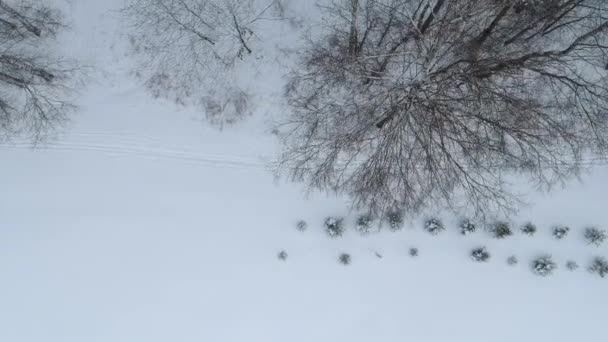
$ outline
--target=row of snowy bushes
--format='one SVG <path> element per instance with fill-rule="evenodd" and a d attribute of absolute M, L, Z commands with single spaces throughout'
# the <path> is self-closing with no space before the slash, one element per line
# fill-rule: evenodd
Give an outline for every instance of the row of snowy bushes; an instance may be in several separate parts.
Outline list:
<path fill-rule="evenodd" d="M 559 267 L 550 255 L 543 255 L 533 260 L 531 264 L 532 271 L 539 276 L 549 276 Z M 608 261 L 602 257 L 595 257 L 592 261 L 588 268 L 589 271 L 598 275 L 603 278 L 608 274 Z M 470 256 L 473 261 L 480 262 L 488 262 L 491 258 L 490 252 L 484 247 L 479 247 L 474 249 L 470 252 Z M 565 265 L 568 270 L 573 271 L 577 270 L 579 267 L 578 263 L 572 260 L 568 260 Z M 516 256 L 510 256 L 507 260 L 508 265 L 514 265 L 518 263 Z"/>
<path fill-rule="evenodd" d="M 533 260 L 530 265 L 533 273 L 539 276 L 546 277 L 552 275 L 559 266 L 550 255 L 543 255 Z M 602 257 L 594 257 L 588 267 L 588 271 L 603 278 L 608 275 L 608 261 Z M 470 257 L 474 262 L 484 263 L 490 261 L 491 255 L 489 251 L 484 247 L 478 247 L 470 251 Z M 344 265 L 349 265 L 352 261 L 351 255 L 347 253 L 341 253 L 338 258 L 339 262 Z M 578 262 L 569 259 L 565 264 L 566 269 L 570 271 L 576 271 L 579 267 Z M 513 266 L 518 264 L 518 260 L 516 256 L 509 256 L 506 261 L 509 265 Z M 283 261 L 287 260 L 288 256 L 287 251 L 283 250 L 278 253 L 278 258 Z M 418 256 L 419 252 L 417 248 L 409 248 L 409 254 L 412 258 Z M 382 258 L 382 255 L 376 252 L 375 254 L 378 258 Z"/>
<path fill-rule="evenodd" d="M 324 222 L 324 229 L 328 236 L 335 238 L 342 236 L 346 229 L 343 217 L 327 217 Z M 485 228 L 497 239 L 503 239 L 508 237 L 514 235 L 514 230 L 511 224 L 505 221 L 497 221 Z M 600 229 L 596 227 L 586 227 L 582 235 L 590 245 L 598 246 L 602 245 L 608 236 L 605 230 Z M 372 216 L 364 214 L 358 217 L 355 226 L 356 231 L 362 234 L 367 234 L 372 232 L 375 220 Z M 423 229 L 433 235 L 437 235 L 447 229 L 441 220 L 437 218 L 429 218 L 424 223 Z M 403 226 L 403 217 L 397 213 L 389 213 L 386 217 L 386 222 L 391 230 L 395 231 L 400 230 Z M 460 234 L 467 235 L 475 232 L 479 229 L 475 223 L 467 219 L 462 219 L 459 225 Z M 552 236 L 559 240 L 567 237 L 571 229 L 567 226 L 559 225 L 552 228 Z M 537 227 L 533 223 L 529 222 L 521 226 L 519 230 L 523 235 L 534 236 L 537 232 Z M 296 228 L 301 231 L 305 231 L 309 225 L 304 221 L 300 221 L 296 223 Z"/>

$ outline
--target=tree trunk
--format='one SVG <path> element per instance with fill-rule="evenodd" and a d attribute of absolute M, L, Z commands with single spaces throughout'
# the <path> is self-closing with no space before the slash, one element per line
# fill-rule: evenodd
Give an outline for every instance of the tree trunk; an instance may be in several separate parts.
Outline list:
<path fill-rule="evenodd" d="M 349 41 L 349 50 L 350 54 L 354 56 L 358 54 L 359 50 L 358 27 L 357 29 L 358 23 L 358 18 L 359 0 L 351 0 L 351 23 Z"/>

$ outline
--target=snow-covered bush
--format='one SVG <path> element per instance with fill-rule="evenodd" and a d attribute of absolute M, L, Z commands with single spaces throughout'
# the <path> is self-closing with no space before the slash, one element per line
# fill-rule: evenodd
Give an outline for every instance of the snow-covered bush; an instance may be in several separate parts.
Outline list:
<path fill-rule="evenodd" d="M 557 268 L 557 264 L 552 260 L 551 256 L 542 256 L 536 259 L 532 263 L 532 269 L 535 274 L 543 277 L 551 275 L 556 268 Z"/>
<path fill-rule="evenodd" d="M 535 232 L 536 234 L 537 229 L 536 225 L 530 222 L 528 222 L 521 227 L 521 232 L 526 235 L 530 236 L 534 236 Z"/>
<path fill-rule="evenodd" d="M 440 220 L 436 218 L 430 218 L 425 222 L 424 229 L 428 232 L 433 235 L 436 235 L 445 230 L 445 228 Z"/>
<path fill-rule="evenodd" d="M 305 231 L 307 228 L 307 222 L 303 220 L 299 220 L 296 224 L 296 229 L 299 231 Z"/>
<path fill-rule="evenodd" d="M 468 219 L 463 219 L 460 223 L 459 227 L 462 235 L 467 235 L 475 232 L 476 230 L 476 225 L 473 223 Z"/>
<path fill-rule="evenodd" d="M 518 260 L 516 256 L 511 256 L 507 258 L 507 264 L 511 266 L 514 266 L 518 264 Z"/>
<path fill-rule="evenodd" d="M 284 261 L 287 259 L 288 255 L 286 251 L 284 250 L 280 251 L 277 255 L 278 259 Z"/>
<path fill-rule="evenodd" d="M 403 214 L 398 210 L 392 210 L 388 212 L 386 217 L 389 225 L 389 229 L 393 231 L 397 231 L 403 228 Z"/>
<path fill-rule="evenodd" d="M 325 229 L 327 234 L 332 238 L 340 237 L 343 235 L 345 228 L 344 230 L 343 218 L 339 217 L 328 217 L 325 221 Z"/>
<path fill-rule="evenodd" d="M 364 214 L 364 215 L 359 216 L 356 222 L 356 230 L 361 234 L 367 234 L 371 232 L 372 228 L 372 224 L 373 220 L 372 216 L 368 214 Z"/>
<path fill-rule="evenodd" d="M 557 239 L 563 239 L 568 233 L 570 229 L 569 227 L 565 226 L 557 226 L 553 228 L 553 236 Z"/>
<path fill-rule="evenodd" d="M 502 221 L 500 221 L 495 223 L 492 229 L 493 234 L 496 239 L 503 239 L 513 234 L 510 226 L 508 222 Z"/>
<path fill-rule="evenodd" d="M 588 227 L 585 231 L 584 236 L 588 243 L 594 245 L 598 247 L 606 240 L 607 236 L 606 230 L 602 230 L 595 227 Z"/>
<path fill-rule="evenodd" d="M 603 278 L 607 275 L 608 275 L 608 262 L 605 258 L 601 257 L 598 257 L 594 258 L 589 268 L 590 272 L 598 274 L 599 276 Z"/>
<path fill-rule="evenodd" d="M 417 257 L 419 254 L 418 248 L 417 248 L 414 247 L 409 249 L 409 255 L 412 257 Z"/>
<path fill-rule="evenodd" d="M 349 265 L 351 262 L 351 257 L 350 255 L 346 253 L 342 253 L 341 255 L 340 253 L 339 259 L 338 259 L 341 264 L 345 265 Z"/>
<path fill-rule="evenodd" d="M 486 249 L 485 247 L 480 247 L 472 250 L 470 255 L 473 260 L 477 262 L 485 262 L 489 260 L 490 258 L 490 254 Z"/>
<path fill-rule="evenodd" d="M 566 268 L 571 271 L 574 271 L 578 269 L 579 267 L 579 266 L 575 261 L 571 260 L 568 260 L 566 264 Z"/>

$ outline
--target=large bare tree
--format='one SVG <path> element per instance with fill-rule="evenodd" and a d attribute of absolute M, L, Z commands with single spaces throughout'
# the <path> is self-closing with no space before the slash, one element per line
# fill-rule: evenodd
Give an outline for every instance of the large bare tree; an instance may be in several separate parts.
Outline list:
<path fill-rule="evenodd" d="M 607 150 L 608 88 L 608 2 L 603 0 L 337 0 L 324 2 L 321 7 L 325 16 L 322 27 L 311 35 L 308 45 L 302 51 L 301 68 L 291 75 L 286 95 L 293 112 L 282 128 L 285 147 L 279 166 L 293 178 L 315 188 L 350 193 L 355 204 L 381 213 L 396 207 L 412 214 L 430 206 L 468 209 L 481 215 L 516 209 L 519 198 L 507 181 L 513 175 L 523 176 L 543 188 L 565 181 L 576 175 L 595 158 L 603 158 Z"/>
<path fill-rule="evenodd" d="M 154 96 L 171 99 L 181 104 L 192 104 L 201 108 L 211 123 L 222 124 L 235 122 L 249 113 L 249 94 L 238 86 L 238 63 L 254 54 L 257 26 L 261 20 L 271 17 L 272 10 L 279 4 L 279 0 L 129 0 L 124 10 L 130 24 L 130 33 L 135 53 L 138 58 L 137 72 L 144 80 Z"/>
<path fill-rule="evenodd" d="M 65 27 L 58 11 L 38 1 L 18 1 L 0 0 L 0 140 L 18 136 L 25 136 L 36 141 L 65 122 L 68 113 L 73 107 L 69 100 L 72 89 L 68 86 L 75 70 L 73 63 L 53 53 L 54 36 Z"/>

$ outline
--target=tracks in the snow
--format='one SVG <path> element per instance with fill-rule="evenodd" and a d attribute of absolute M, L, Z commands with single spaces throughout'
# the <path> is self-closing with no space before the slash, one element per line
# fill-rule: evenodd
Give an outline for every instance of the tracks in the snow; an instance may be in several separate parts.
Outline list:
<path fill-rule="evenodd" d="M 242 155 L 232 155 L 212 153 L 205 153 L 201 147 L 173 144 L 168 144 L 153 137 L 137 135 L 130 133 L 72 132 L 54 141 L 45 142 L 34 146 L 30 143 L 25 141 L 16 141 L 0 144 L 1 149 L 10 149 L 44 150 L 64 152 L 75 152 L 79 151 L 97 153 L 112 156 L 130 156 L 156 160 L 171 160 L 199 164 L 204 166 L 213 167 L 243 169 L 267 169 L 267 164 L 260 158 Z"/>
<path fill-rule="evenodd" d="M 13 141 L 6 143 L 0 143 L 0 149 L 46 150 L 64 152 L 74 152 L 78 151 L 104 154 L 110 156 L 130 156 L 144 158 L 152 160 L 170 160 L 195 164 L 208 167 L 240 169 L 251 169 L 264 170 L 268 169 L 270 157 L 209 153 L 205 153 L 204 145 L 173 144 L 150 136 L 146 136 L 130 132 L 114 132 L 110 133 L 104 132 L 81 131 L 79 132 L 71 132 L 55 140 L 42 143 L 34 146 L 29 141 Z M 589 158 L 581 161 L 581 166 L 587 166 L 608 165 L 608 160 L 603 158 Z"/>

